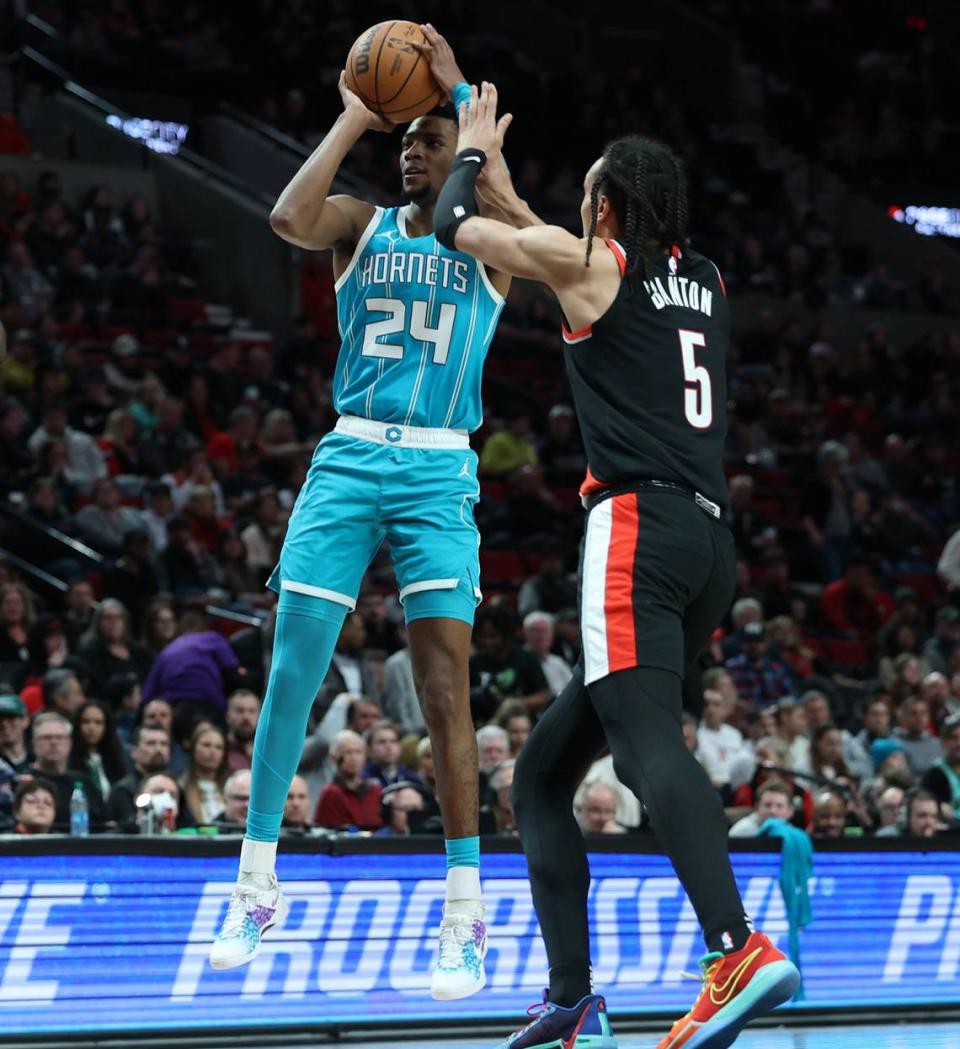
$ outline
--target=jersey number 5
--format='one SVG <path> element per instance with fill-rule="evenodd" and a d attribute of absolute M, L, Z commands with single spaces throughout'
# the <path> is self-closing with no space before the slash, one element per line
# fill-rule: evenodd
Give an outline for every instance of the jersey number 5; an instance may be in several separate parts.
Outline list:
<path fill-rule="evenodd" d="M 712 423 L 712 391 L 710 375 L 706 367 L 696 363 L 695 350 L 707 346 L 704 333 L 680 329 L 678 333 L 680 341 L 684 375 L 684 408 L 686 419 L 696 429 L 708 429 Z"/>
<path fill-rule="evenodd" d="M 387 298 L 371 298 L 364 300 L 367 312 L 380 312 L 389 314 L 384 319 L 366 324 L 361 355 L 396 360 L 402 359 L 405 346 L 380 341 L 381 337 L 405 333 L 407 328 L 406 305 L 402 300 Z M 427 322 L 428 304 L 421 300 L 411 303 L 409 330 L 409 336 L 414 340 L 433 344 L 433 364 L 446 364 L 456 315 L 456 306 L 450 303 L 441 303 L 437 326 L 431 329 Z"/>

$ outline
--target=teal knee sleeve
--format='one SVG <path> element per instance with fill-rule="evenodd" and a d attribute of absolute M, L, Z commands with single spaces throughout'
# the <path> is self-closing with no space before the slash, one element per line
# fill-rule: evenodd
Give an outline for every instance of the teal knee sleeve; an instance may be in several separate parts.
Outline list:
<path fill-rule="evenodd" d="M 287 795 L 302 754 L 308 718 L 313 702 L 327 672 L 347 609 L 315 598 L 308 610 L 292 610 L 281 602 L 277 616 L 271 669 L 253 748 L 251 789 L 247 820 L 246 836 L 252 840 L 273 842 L 278 839 Z"/>

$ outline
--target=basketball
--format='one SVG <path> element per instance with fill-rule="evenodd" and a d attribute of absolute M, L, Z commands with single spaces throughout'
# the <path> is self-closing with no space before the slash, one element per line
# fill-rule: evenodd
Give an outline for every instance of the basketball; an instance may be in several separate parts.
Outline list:
<path fill-rule="evenodd" d="M 374 25 L 361 34 L 350 49 L 345 69 L 347 86 L 372 110 L 393 123 L 408 122 L 434 108 L 443 99 L 443 92 L 432 75 L 428 61 L 411 43 L 427 43 L 426 38 L 418 25 L 409 21 L 395 20 Z"/>

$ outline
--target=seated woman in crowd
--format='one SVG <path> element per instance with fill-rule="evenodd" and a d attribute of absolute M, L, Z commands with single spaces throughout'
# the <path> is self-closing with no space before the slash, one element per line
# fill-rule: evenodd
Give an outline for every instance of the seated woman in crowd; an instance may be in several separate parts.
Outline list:
<path fill-rule="evenodd" d="M 128 612 L 122 603 L 116 599 L 106 598 L 100 605 L 95 614 L 91 630 L 80 640 L 79 655 L 86 669 L 90 690 L 95 695 L 101 695 L 109 679 L 115 675 L 130 672 L 135 673 L 141 682 L 146 678 L 153 660 L 143 647 L 133 639 Z"/>
<path fill-rule="evenodd" d="M 194 729 L 191 735 L 187 770 L 180 781 L 184 803 L 194 821 L 198 824 L 211 824 L 224 809 L 225 802 L 223 790 L 228 774 L 226 755 L 226 739 L 220 729 L 208 722 L 200 722 Z"/>
<path fill-rule="evenodd" d="M 113 714 L 107 704 L 97 700 L 88 700 L 78 708 L 74 717 L 71 749 L 68 768 L 86 773 L 99 791 L 105 803 L 109 797 L 112 785 L 125 776 L 127 771 L 123 748 L 117 734 Z"/>

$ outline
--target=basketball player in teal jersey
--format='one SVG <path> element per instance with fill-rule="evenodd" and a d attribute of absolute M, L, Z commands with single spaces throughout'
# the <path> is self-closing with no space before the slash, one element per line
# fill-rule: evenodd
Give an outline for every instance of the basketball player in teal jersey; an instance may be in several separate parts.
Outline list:
<path fill-rule="evenodd" d="M 334 403 L 341 418 L 319 445 L 292 513 L 280 561 L 268 584 L 279 593 L 273 661 L 253 753 L 251 795 L 237 887 L 210 956 L 213 967 L 227 969 L 255 958 L 263 932 L 284 920 L 288 908 L 274 874 L 276 846 L 286 796 L 301 754 L 309 711 L 327 670 L 345 615 L 354 608 L 363 574 L 384 538 L 390 542 L 408 630 L 415 681 L 432 742 L 447 854 L 446 899 L 431 993 L 438 999 L 464 998 L 484 987 L 486 939 L 479 873 L 477 748 L 469 708 L 468 662 L 474 610 L 479 600 L 478 534 L 472 514 L 480 491 L 468 435 L 482 423 L 480 372 L 511 280 L 462 253 L 441 247 L 433 235 L 433 207 L 455 155 L 458 131 L 454 110 L 436 111 L 412 122 L 400 144 L 404 206 L 385 208 L 328 191 L 347 152 L 365 131 L 393 129 L 347 89 L 342 74 L 339 87 L 345 108 L 328 135 L 282 193 L 271 215 L 271 227 L 287 241 L 310 250 L 332 249 L 341 347 L 334 378 Z M 468 91 L 445 40 L 426 26 L 433 75 L 455 98 Z"/>

